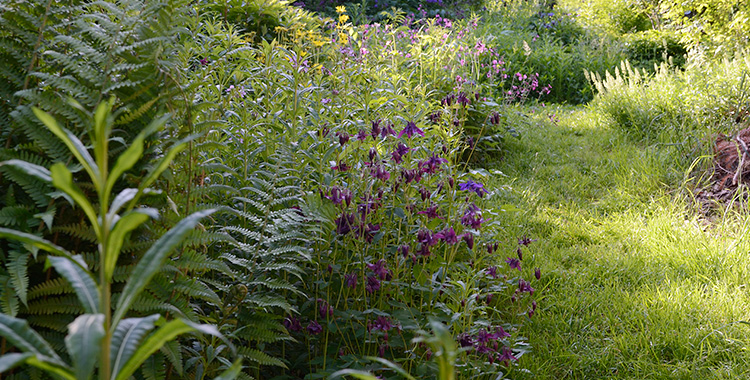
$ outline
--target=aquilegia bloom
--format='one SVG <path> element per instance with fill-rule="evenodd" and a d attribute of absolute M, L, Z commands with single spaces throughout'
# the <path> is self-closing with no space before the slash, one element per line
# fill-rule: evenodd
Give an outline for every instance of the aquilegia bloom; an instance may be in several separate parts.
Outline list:
<path fill-rule="evenodd" d="M 406 136 L 410 138 L 415 134 L 419 134 L 420 136 L 424 136 L 424 132 L 420 129 L 417 127 L 415 123 L 410 121 L 411 122 L 408 122 L 406 127 L 399 133 L 398 137 L 400 138 L 404 135 L 408 135 Z"/>
<path fill-rule="evenodd" d="M 486 194 L 488 194 L 488 192 L 483 186 L 481 183 L 478 183 L 471 180 L 467 180 L 467 182 L 459 184 L 459 189 L 463 191 L 472 191 L 474 192 L 481 197 L 482 197 Z"/>

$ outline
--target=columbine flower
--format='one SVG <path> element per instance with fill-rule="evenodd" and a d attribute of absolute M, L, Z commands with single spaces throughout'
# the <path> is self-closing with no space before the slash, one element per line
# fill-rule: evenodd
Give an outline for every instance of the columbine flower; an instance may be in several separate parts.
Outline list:
<path fill-rule="evenodd" d="M 352 214 L 343 213 L 340 217 L 335 220 L 336 228 L 336 232 L 341 235 L 345 235 L 351 231 L 355 223 L 355 216 Z"/>
<path fill-rule="evenodd" d="M 517 255 L 519 260 L 523 260 L 523 253 L 521 248 L 519 246 L 517 249 Z"/>
<path fill-rule="evenodd" d="M 380 224 L 376 224 L 368 223 L 367 226 L 361 225 L 359 228 L 359 235 L 364 238 L 366 242 L 371 243 L 373 240 L 374 235 L 380 230 Z"/>
<path fill-rule="evenodd" d="M 378 316 L 373 322 L 368 325 L 368 331 L 388 331 L 392 329 L 393 325 L 389 317 L 383 316 Z"/>
<path fill-rule="evenodd" d="M 485 220 L 481 218 L 480 210 L 474 203 L 466 209 L 464 214 L 461 218 L 461 223 L 466 226 L 475 229 L 481 228 L 481 225 Z"/>
<path fill-rule="evenodd" d="M 323 327 L 316 321 L 312 321 L 308 324 L 307 329 L 308 333 L 312 335 L 316 335 L 322 332 L 323 331 Z"/>
<path fill-rule="evenodd" d="M 510 268 L 519 270 L 520 272 L 521 270 L 521 264 L 519 260 L 515 258 L 510 258 L 510 257 L 505 260 L 508 264 Z"/>
<path fill-rule="evenodd" d="M 350 135 L 348 133 L 344 132 L 337 132 L 336 135 L 338 136 L 339 142 L 341 146 L 345 145 L 349 140 L 350 139 Z"/>
<path fill-rule="evenodd" d="M 374 162 L 374 160 L 377 156 L 377 150 L 373 147 L 369 150 L 368 154 L 368 158 L 369 158 L 371 162 Z"/>
<path fill-rule="evenodd" d="M 385 138 L 390 135 L 396 135 L 396 133 L 394 129 L 393 128 L 393 124 L 389 122 L 386 126 L 382 128 L 381 133 L 381 137 L 384 138 Z"/>
<path fill-rule="evenodd" d="M 527 292 L 533 295 L 534 291 L 534 290 L 526 280 L 520 279 L 519 282 L 519 291 L 522 292 Z"/>
<path fill-rule="evenodd" d="M 302 330 L 302 327 L 300 322 L 297 318 L 293 317 L 289 316 L 291 317 L 286 317 L 283 322 L 284 327 L 289 331 L 293 332 L 297 332 Z"/>
<path fill-rule="evenodd" d="M 318 299 L 317 301 L 319 306 L 318 307 L 319 314 L 324 320 L 326 317 L 330 317 L 333 316 L 333 307 L 329 305 L 326 301 L 322 299 Z"/>
<path fill-rule="evenodd" d="M 380 126 L 380 124 L 381 120 L 375 120 L 377 121 L 372 121 L 371 125 L 372 125 L 371 132 L 371 136 L 375 141 L 379 135 L 380 135 L 382 130 Z"/>
<path fill-rule="evenodd" d="M 381 259 L 374 264 L 367 264 L 367 267 L 371 270 L 382 280 L 390 280 L 392 276 L 392 272 L 386 268 L 386 264 L 385 260 Z"/>
<path fill-rule="evenodd" d="M 421 172 L 415 169 L 410 169 L 412 170 L 405 170 L 402 172 L 402 176 L 407 184 L 413 181 L 419 182 L 421 179 Z"/>
<path fill-rule="evenodd" d="M 433 154 L 431 157 L 423 161 L 420 161 L 418 165 L 423 173 L 432 174 L 438 171 L 442 163 L 447 163 L 447 160 L 439 157 L 437 155 Z"/>
<path fill-rule="evenodd" d="M 419 191 L 422 201 L 424 201 L 430 198 L 431 197 L 431 193 L 426 189 L 423 187 L 419 189 Z"/>
<path fill-rule="evenodd" d="M 447 244 L 454 244 L 458 242 L 458 238 L 453 228 L 449 227 L 439 233 L 435 234 L 435 238 L 437 238 L 441 239 Z"/>
<path fill-rule="evenodd" d="M 356 135 L 356 139 L 360 141 L 362 141 L 366 140 L 367 136 L 367 132 L 363 129 L 360 129 Z"/>
<path fill-rule="evenodd" d="M 372 168 L 371 172 L 372 176 L 383 181 L 387 181 L 390 177 L 390 173 L 381 165 L 377 165 L 377 166 Z"/>
<path fill-rule="evenodd" d="M 381 286 L 380 282 L 376 277 L 372 276 L 368 276 L 365 288 L 367 293 L 373 293 L 378 290 L 379 290 Z"/>
<path fill-rule="evenodd" d="M 339 161 L 337 165 L 332 167 L 333 170 L 336 170 L 344 172 L 352 168 L 347 164 L 345 162 Z"/>
<path fill-rule="evenodd" d="M 358 277 L 356 273 L 351 273 L 346 275 L 345 276 L 345 280 L 346 286 L 347 286 L 353 289 L 356 288 Z"/>
<path fill-rule="evenodd" d="M 519 245 L 527 246 L 533 242 L 538 241 L 535 239 L 531 239 L 525 235 L 517 240 Z"/>
<path fill-rule="evenodd" d="M 464 333 L 462 333 L 458 335 L 457 339 L 460 346 L 461 347 L 472 347 L 474 343 L 473 339 L 470 334 Z"/>
<path fill-rule="evenodd" d="M 415 134 L 419 134 L 420 136 L 424 136 L 424 132 L 420 129 L 418 128 L 414 122 L 408 122 L 406 127 L 399 133 L 398 138 L 401 138 L 405 133 L 409 139 L 410 138 Z"/>
<path fill-rule="evenodd" d="M 463 191 L 472 191 L 474 192 L 481 197 L 488 193 L 484 188 L 482 184 L 475 182 L 471 180 L 467 180 L 467 182 L 459 184 L 459 189 Z"/>
<path fill-rule="evenodd" d="M 417 252 L 420 255 L 424 257 L 427 257 L 431 255 L 431 252 L 429 248 L 429 244 L 424 244 L 424 243 L 420 245 L 420 247 Z"/>
<path fill-rule="evenodd" d="M 488 268 L 487 267 L 486 271 L 488 275 L 494 279 L 497 279 L 498 277 L 497 272 L 497 268 L 496 266 L 492 266 Z"/>
<path fill-rule="evenodd" d="M 429 230 L 423 230 L 425 229 L 418 231 L 417 237 L 417 241 L 426 246 L 430 246 L 435 244 L 436 243 L 436 239 L 434 238 Z"/>
<path fill-rule="evenodd" d="M 541 276 L 541 272 L 540 268 L 535 268 L 535 270 L 534 274 L 536 279 L 539 280 L 540 280 Z"/>
<path fill-rule="evenodd" d="M 461 235 L 462 239 L 466 242 L 467 245 L 470 250 L 473 250 L 474 246 L 474 235 L 468 232 Z"/>
<path fill-rule="evenodd" d="M 409 245 L 408 245 L 405 244 L 398 247 L 398 252 L 404 256 L 405 257 L 407 257 L 409 254 L 409 249 L 410 249 Z"/>
<path fill-rule="evenodd" d="M 433 219 L 437 218 L 439 219 L 443 219 L 437 212 L 437 205 L 433 205 L 424 210 L 417 213 L 418 214 L 426 215 L 429 219 Z"/>

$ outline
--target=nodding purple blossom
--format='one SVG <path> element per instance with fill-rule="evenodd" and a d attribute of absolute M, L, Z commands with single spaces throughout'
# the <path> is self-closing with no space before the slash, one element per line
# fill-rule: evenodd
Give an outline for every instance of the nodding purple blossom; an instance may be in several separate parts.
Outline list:
<path fill-rule="evenodd" d="M 284 327 L 289 331 L 292 332 L 298 332 L 302 330 L 302 327 L 300 321 L 296 317 L 290 316 L 291 317 L 286 317 L 283 322 Z"/>
<path fill-rule="evenodd" d="M 373 276 L 368 276 L 367 279 L 365 287 L 367 293 L 373 293 L 381 288 L 381 284 L 377 277 Z"/>
<path fill-rule="evenodd" d="M 534 274 L 536 279 L 539 280 L 540 280 L 541 276 L 541 272 L 540 268 L 535 268 L 535 270 Z"/>
<path fill-rule="evenodd" d="M 323 328 L 318 322 L 313 320 L 308 324 L 307 329 L 306 327 L 308 333 L 312 335 L 316 335 L 322 332 Z"/>
<path fill-rule="evenodd" d="M 480 209 L 474 204 L 473 204 L 467 208 L 464 213 L 460 220 L 463 225 L 477 230 L 481 228 L 481 224 L 485 221 L 481 216 Z"/>
<path fill-rule="evenodd" d="M 439 215 L 437 211 L 438 206 L 434 204 L 433 205 L 429 207 L 422 211 L 417 212 L 417 214 L 423 215 L 427 216 L 428 219 L 445 219 Z"/>
<path fill-rule="evenodd" d="M 527 292 L 532 295 L 534 294 L 535 289 L 533 289 L 530 285 L 530 283 L 520 278 L 519 283 L 519 289 L 518 287 L 519 292 Z"/>
<path fill-rule="evenodd" d="M 498 358 L 498 361 L 507 363 L 506 364 L 506 365 L 511 361 L 516 361 L 519 359 L 518 358 L 514 356 L 510 348 L 504 346 L 501 353 Z"/>
<path fill-rule="evenodd" d="M 517 240 L 519 245 L 527 246 L 533 242 L 538 241 L 535 239 L 531 239 L 527 236 L 525 235 Z"/>
<path fill-rule="evenodd" d="M 461 235 L 462 239 L 466 242 L 467 245 L 470 250 L 473 250 L 475 242 L 474 239 L 474 235 L 468 232 Z"/>
<path fill-rule="evenodd" d="M 208 65 L 209 61 L 207 59 L 203 58 L 201 59 L 200 60 L 200 64 L 204 66 L 207 65 Z"/>
<path fill-rule="evenodd" d="M 459 189 L 463 191 L 472 191 L 474 192 L 481 197 L 482 197 L 486 194 L 488 194 L 488 192 L 481 183 L 478 183 L 471 180 L 467 180 L 466 182 L 462 183 L 459 184 Z"/>
<path fill-rule="evenodd" d="M 486 269 L 487 274 L 492 278 L 494 279 L 498 279 L 497 268 L 496 266 L 491 266 Z"/>
<path fill-rule="evenodd" d="M 402 143 L 398 143 L 397 147 L 391 155 L 393 160 L 398 164 L 402 162 L 402 157 L 407 154 L 410 150 L 410 148 L 404 144 Z"/>
<path fill-rule="evenodd" d="M 366 226 L 363 224 L 359 226 L 358 231 L 358 235 L 363 238 L 364 238 L 366 242 L 371 243 L 373 240 L 374 236 L 380 229 L 380 224 L 376 224 L 368 223 Z"/>
<path fill-rule="evenodd" d="M 372 147 L 369 151 L 368 153 L 368 157 L 372 163 L 373 161 L 374 163 L 374 159 L 377 158 L 377 152 L 376 148 Z"/>
<path fill-rule="evenodd" d="M 517 250 L 517 255 L 519 260 L 523 260 L 523 253 L 521 247 L 518 247 Z"/>
<path fill-rule="evenodd" d="M 393 124 L 389 122 L 384 126 L 386 127 L 382 127 L 381 133 L 380 133 L 382 138 L 386 138 L 388 136 L 396 135 L 396 133 L 394 129 L 393 128 Z"/>
<path fill-rule="evenodd" d="M 415 169 L 409 169 L 411 170 L 406 170 L 402 171 L 402 177 L 405 181 L 406 185 L 407 184 L 413 181 L 419 182 L 422 179 L 421 174 L 422 174 L 419 170 Z"/>
<path fill-rule="evenodd" d="M 455 99 L 455 95 L 453 94 L 449 94 L 441 100 L 441 102 L 444 106 L 448 106 L 449 107 L 454 103 Z"/>
<path fill-rule="evenodd" d="M 458 237 L 452 227 L 449 227 L 444 230 L 434 235 L 434 237 L 442 240 L 447 244 L 454 244 L 458 242 Z"/>
<path fill-rule="evenodd" d="M 336 232 L 341 235 L 345 235 L 349 233 L 353 228 L 355 224 L 356 217 L 352 214 L 343 213 L 340 217 L 335 220 L 336 228 Z"/>
<path fill-rule="evenodd" d="M 332 317 L 333 315 L 333 307 L 328 304 L 325 300 L 321 299 L 317 299 L 319 315 L 324 319 L 328 317 Z"/>
<path fill-rule="evenodd" d="M 417 251 L 417 254 L 421 255 L 419 256 L 427 257 L 431 255 L 430 246 L 430 244 L 428 244 L 422 243 Z"/>
<path fill-rule="evenodd" d="M 347 164 L 345 162 L 339 161 L 337 165 L 334 166 L 330 169 L 344 172 L 345 172 L 352 168 Z"/>
<path fill-rule="evenodd" d="M 468 106 L 471 102 L 470 98 L 466 96 L 467 95 L 462 92 L 458 94 L 457 99 L 457 103 L 465 107 L 466 106 Z"/>
<path fill-rule="evenodd" d="M 381 120 L 379 119 L 375 121 L 372 121 L 371 126 L 371 136 L 375 141 L 380 134 L 381 134 L 382 130 L 380 126 L 380 124 Z"/>
<path fill-rule="evenodd" d="M 390 318 L 385 316 L 378 316 L 375 320 L 369 323 L 367 328 L 368 332 L 375 331 L 382 331 L 387 332 L 394 328 L 394 326 Z"/>
<path fill-rule="evenodd" d="M 397 252 L 403 256 L 403 257 L 407 257 L 409 254 L 410 246 L 405 244 L 400 246 L 399 246 L 397 250 L 399 251 Z"/>
<path fill-rule="evenodd" d="M 362 141 L 366 140 L 368 135 L 366 131 L 364 129 L 360 129 L 356 135 L 356 139 L 360 141 Z"/>
<path fill-rule="evenodd" d="M 434 124 L 438 124 L 442 120 L 442 116 L 440 112 L 438 111 L 434 112 L 432 112 L 429 116 L 429 120 Z"/>
<path fill-rule="evenodd" d="M 346 286 L 347 286 L 352 289 L 355 289 L 357 284 L 358 278 L 357 274 L 353 272 L 352 273 L 346 274 L 344 279 Z"/>
<path fill-rule="evenodd" d="M 512 269 L 516 269 L 520 271 L 521 271 L 521 263 L 519 259 L 508 257 L 505 261 L 509 266 Z"/>
<path fill-rule="evenodd" d="M 372 270 L 377 277 L 381 280 L 390 280 L 392 277 L 392 272 L 386 268 L 386 264 L 385 260 L 381 259 L 374 264 L 367 264 L 368 269 Z"/>
<path fill-rule="evenodd" d="M 475 344 L 474 343 L 473 337 L 469 334 L 465 333 L 462 333 L 458 335 L 457 339 L 460 347 L 464 348 L 465 347 L 471 347 Z"/>
<path fill-rule="evenodd" d="M 336 134 L 338 138 L 339 142 L 340 145 L 342 146 L 346 144 L 349 140 L 350 139 L 350 135 L 348 133 L 344 132 L 337 132 Z"/>
<path fill-rule="evenodd" d="M 430 191 L 423 187 L 419 189 L 419 191 L 422 201 L 427 201 L 425 200 L 430 199 L 431 195 Z"/>
<path fill-rule="evenodd" d="M 407 122 L 407 126 L 399 133 L 398 138 L 402 138 L 405 134 L 408 138 L 410 138 L 415 134 L 419 134 L 420 136 L 424 136 L 424 132 L 420 129 L 417 127 L 415 123 L 410 121 L 411 122 Z"/>
<path fill-rule="evenodd" d="M 434 154 L 426 160 L 418 162 L 418 166 L 423 173 L 429 174 L 433 174 L 440 170 L 440 164 L 449 162 L 446 159 L 439 157 L 435 154 Z"/>
<path fill-rule="evenodd" d="M 433 236 L 429 230 L 423 229 L 418 231 L 417 236 L 417 241 L 423 245 L 426 246 L 431 246 L 437 243 L 437 239 Z"/>
<path fill-rule="evenodd" d="M 386 181 L 390 178 L 390 173 L 386 170 L 384 166 L 381 165 L 377 165 L 371 169 L 371 172 L 372 176 L 385 182 Z"/>
<path fill-rule="evenodd" d="M 489 119 L 490 123 L 494 125 L 498 125 L 500 122 L 500 114 L 497 112 L 493 111 L 491 115 L 490 113 Z"/>
<path fill-rule="evenodd" d="M 330 200 L 337 205 L 344 203 L 348 206 L 351 203 L 352 195 L 351 191 L 347 189 L 341 189 L 335 186 L 330 189 L 330 195 L 324 195 L 324 197 Z"/>

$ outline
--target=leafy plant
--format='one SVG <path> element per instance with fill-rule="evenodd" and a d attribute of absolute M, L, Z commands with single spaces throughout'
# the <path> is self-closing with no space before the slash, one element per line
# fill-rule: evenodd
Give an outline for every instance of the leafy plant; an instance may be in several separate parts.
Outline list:
<path fill-rule="evenodd" d="M 184 147 L 184 143 L 172 147 L 150 170 L 137 188 L 125 188 L 112 198 L 112 191 L 122 175 L 142 157 L 145 138 L 166 123 L 166 116 L 156 120 L 140 133 L 131 146 L 119 155 L 110 170 L 109 147 L 114 119 L 111 113 L 113 100 L 99 105 L 89 117 L 92 127 L 93 155 L 77 137 L 57 123 L 51 115 L 35 108 L 34 113 L 54 135 L 62 141 L 94 184 L 96 199 L 90 201 L 73 180 L 71 170 L 59 161 L 49 169 L 27 162 L 15 160 L 2 162 L 53 185 L 70 203 L 83 210 L 96 236 L 99 257 L 98 277 L 91 271 L 83 257 L 35 235 L 4 228 L 0 229 L 0 237 L 13 239 L 48 253 L 47 261 L 72 287 L 85 312 L 68 326 L 69 333 L 64 340 L 72 363 L 66 363 L 41 336 L 32 330 L 24 320 L 0 314 L 0 334 L 21 352 L 0 356 L 0 373 L 22 364 L 34 366 L 66 379 L 90 379 L 98 366 L 99 379 L 129 379 L 153 353 L 180 334 L 194 331 L 221 336 L 214 326 L 198 325 L 179 317 L 168 322 L 158 314 L 140 318 L 125 318 L 133 303 L 159 269 L 168 255 L 201 219 L 211 214 L 214 210 L 199 211 L 185 218 L 153 244 L 139 261 L 118 297 L 113 300 L 112 285 L 115 268 L 124 242 L 130 233 L 148 220 L 158 215 L 155 209 L 136 207 L 141 197 L 151 192 L 149 187 L 168 166 L 176 154 Z M 242 368 L 238 360 L 223 376 L 233 376 Z M 159 326 L 152 334 L 148 332 Z"/>

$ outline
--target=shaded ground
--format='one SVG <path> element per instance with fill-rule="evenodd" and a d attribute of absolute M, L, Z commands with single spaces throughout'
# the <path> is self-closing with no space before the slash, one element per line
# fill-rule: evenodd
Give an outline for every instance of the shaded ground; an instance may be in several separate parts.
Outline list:
<path fill-rule="evenodd" d="M 531 372 L 510 372 L 511 379 L 733 379 L 750 377 L 750 328 L 741 322 L 750 320 L 750 267 L 746 256 L 750 248 L 747 215 L 727 212 L 708 230 L 689 209 L 689 191 L 680 188 L 688 162 L 664 146 L 637 145 L 610 129 L 595 112 L 578 108 L 557 110 L 560 120 L 556 125 L 541 117 L 538 123 L 520 128 L 522 138 L 508 141 L 508 155 L 493 168 L 502 171 L 507 177 L 499 177 L 490 185 L 501 189 L 495 199 L 499 204 L 512 203 L 524 211 L 507 216 L 505 236 L 527 235 L 540 240 L 531 247 L 523 265 L 542 268 L 546 286 L 541 292 L 540 313 L 534 317 L 528 335 L 535 353 L 523 358 L 522 365 Z"/>

